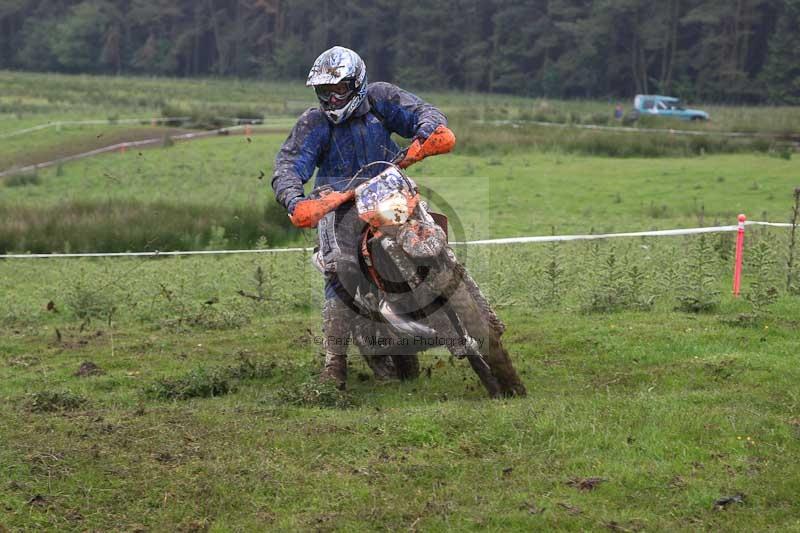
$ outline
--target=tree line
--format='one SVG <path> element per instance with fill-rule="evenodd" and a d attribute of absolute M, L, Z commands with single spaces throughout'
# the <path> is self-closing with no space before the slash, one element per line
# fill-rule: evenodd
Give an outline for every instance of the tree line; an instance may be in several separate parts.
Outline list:
<path fill-rule="evenodd" d="M 1 0 L 0 5 L 0 68 L 79 73 L 113 73 L 182 76 L 226 76 L 303 79 L 316 55 L 333 44 L 351 47 L 365 58 L 371 80 L 388 80 L 416 88 L 468 90 L 566 98 L 629 97 L 636 93 L 670 93 L 692 99 L 722 102 L 800 104 L 800 0 L 451 0 L 447 2 L 402 2 L 387 0 Z"/>

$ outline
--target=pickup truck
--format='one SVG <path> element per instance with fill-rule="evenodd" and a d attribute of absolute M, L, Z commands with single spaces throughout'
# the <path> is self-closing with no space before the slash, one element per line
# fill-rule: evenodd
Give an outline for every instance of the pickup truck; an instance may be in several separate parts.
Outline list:
<path fill-rule="evenodd" d="M 701 120 L 703 121 L 710 120 L 709 114 L 704 111 L 695 109 L 688 109 L 683 106 L 679 98 L 657 95 L 636 95 L 634 99 L 634 109 L 640 115 L 651 115 L 676 118 L 695 121 Z"/>

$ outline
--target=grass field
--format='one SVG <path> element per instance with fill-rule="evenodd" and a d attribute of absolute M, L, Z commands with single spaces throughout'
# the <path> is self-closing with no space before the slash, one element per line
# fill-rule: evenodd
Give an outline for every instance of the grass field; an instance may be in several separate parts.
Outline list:
<path fill-rule="evenodd" d="M 231 246 L 250 247 L 263 235 L 274 245 L 300 242 L 271 196 L 272 159 L 284 137 L 281 133 L 249 136 L 236 136 L 105 155 L 41 171 L 33 178 L 6 177 L 0 208 L 0 250 L 64 251 L 67 242 L 70 251 L 122 251 L 148 248 L 163 250 L 205 246 L 221 229 Z M 555 227 L 560 234 L 661 229 L 711 223 L 732 224 L 741 211 L 752 219 L 770 217 L 783 221 L 788 216 L 794 179 L 798 171 L 797 162 L 761 154 L 724 155 L 689 158 L 612 158 L 552 152 L 515 152 L 490 155 L 450 155 L 419 164 L 413 176 L 457 210 L 448 214 L 463 220 L 467 238 L 547 234 Z M 159 218 L 160 225 L 131 224 L 135 220 Z"/>
<path fill-rule="evenodd" d="M 36 117 L 48 116 L 50 120 L 149 116 L 167 106 L 189 109 L 198 108 L 227 111 L 244 108 L 260 110 L 269 117 L 293 114 L 314 102 L 313 94 L 302 88 L 302 82 L 242 81 L 223 79 L 182 80 L 162 78 L 107 77 L 99 84 L 96 77 L 24 73 L 0 71 L 0 84 L 4 88 L 0 100 L 0 111 L 6 119 L 0 126 L 0 133 L 36 125 Z M 633 102 L 601 101 L 563 101 L 468 93 L 439 93 L 421 92 L 425 98 L 435 102 L 450 115 L 480 120 L 523 120 L 542 119 L 559 122 L 590 122 L 590 117 L 611 117 L 616 104 L 621 104 L 628 110 Z M 713 121 L 703 125 L 680 123 L 683 128 L 706 128 L 712 131 L 781 132 L 797 133 L 800 111 L 795 107 L 705 106 L 701 103 L 691 103 L 709 110 Z"/>
<path fill-rule="evenodd" d="M 377 382 L 354 353 L 347 394 L 319 385 L 321 279 L 304 253 L 146 259 L 0 260 L 0 530 L 87 531 L 415 530 L 419 531 L 506 530 L 725 531 L 800 530 L 800 401 L 797 390 L 800 343 L 800 276 L 788 269 L 789 231 L 748 228 L 743 297 L 730 296 L 733 234 L 497 247 L 457 247 L 458 253 L 509 327 L 504 338 L 530 394 L 524 399 L 489 401 L 468 366 L 439 349 L 423 354 L 423 377 L 411 383 Z M 583 148 L 608 141 L 536 140 L 543 130 L 472 125 L 454 108 L 480 101 L 491 118 L 541 107 L 541 101 L 435 93 L 430 98 L 454 109 L 456 133 L 463 142 L 455 154 L 423 162 L 410 172 L 436 207 L 450 214 L 456 238 L 642 230 L 734 223 L 736 214 L 786 222 L 800 178 L 797 158 L 751 147 L 717 155 L 667 146 L 670 139 L 655 137 L 656 157 L 607 157 Z M 269 191 L 272 160 L 284 134 L 229 136 L 92 158 L 0 182 L 0 251 L 74 251 L 257 247 L 313 243 L 313 234 L 289 230 Z M 281 116 L 298 93 L 290 86 L 238 82 L 75 78 L 0 73 L 7 116 L 22 108 L 20 125 L 50 120 L 153 115 L 163 105 L 220 108 L 234 102 Z M 56 150 L 120 127 L 43 132 L 0 151 L 0 158 Z M 600 113 L 607 103 L 563 103 L 577 114 Z"/>

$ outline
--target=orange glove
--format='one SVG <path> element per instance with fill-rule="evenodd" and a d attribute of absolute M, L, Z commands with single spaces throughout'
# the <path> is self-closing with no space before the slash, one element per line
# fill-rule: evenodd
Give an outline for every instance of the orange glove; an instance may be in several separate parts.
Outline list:
<path fill-rule="evenodd" d="M 404 169 L 428 156 L 441 154 L 450 152 L 454 148 L 456 140 L 455 136 L 452 131 L 443 125 L 439 125 L 429 137 L 425 141 L 421 143 L 418 139 L 414 140 L 407 150 L 405 156 L 398 166 Z"/>
<path fill-rule="evenodd" d="M 354 189 L 342 192 L 334 191 L 326 191 L 321 193 L 319 198 L 308 199 L 300 201 L 295 205 L 293 212 L 289 217 L 293 225 L 299 228 L 311 228 L 316 227 L 320 220 L 328 213 L 334 210 L 344 203 L 353 199 L 355 195 Z"/>

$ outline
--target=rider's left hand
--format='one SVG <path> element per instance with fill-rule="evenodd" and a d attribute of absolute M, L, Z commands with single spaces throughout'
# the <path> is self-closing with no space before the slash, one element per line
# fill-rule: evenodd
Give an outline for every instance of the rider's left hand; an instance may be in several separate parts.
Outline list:
<path fill-rule="evenodd" d="M 405 168 L 429 156 L 441 154 L 450 152 L 455 145 L 455 136 L 451 130 L 444 125 L 440 125 L 422 142 L 418 139 L 414 140 L 405 152 L 403 159 L 397 164 L 401 168 Z"/>

